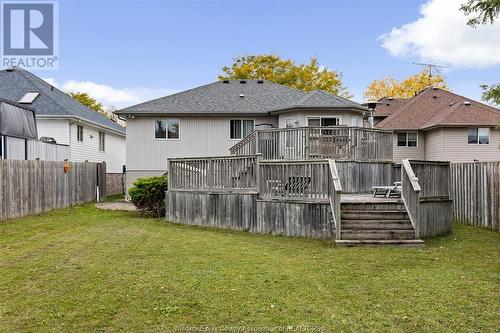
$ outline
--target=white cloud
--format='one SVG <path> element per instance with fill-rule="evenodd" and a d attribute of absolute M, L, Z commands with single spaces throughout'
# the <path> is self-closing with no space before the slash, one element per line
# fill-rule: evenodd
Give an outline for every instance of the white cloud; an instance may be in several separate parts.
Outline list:
<path fill-rule="evenodd" d="M 447 64 L 456 67 L 472 67 L 483 68 L 500 64 L 500 18 L 492 25 L 488 24 L 479 26 L 475 29 L 466 25 L 467 19 L 459 8 L 463 0 L 429 0 L 420 10 L 421 16 L 418 20 L 392 29 L 392 31 L 379 37 L 384 48 L 388 49 L 392 56 L 416 56 L 422 60 Z"/>
<path fill-rule="evenodd" d="M 128 106 L 140 103 L 145 101 L 164 96 L 177 92 L 178 90 L 170 89 L 138 87 L 126 88 L 117 88 L 107 85 L 97 83 L 90 81 L 80 81 L 72 80 L 66 81 L 60 84 L 52 78 L 45 78 L 44 80 L 50 84 L 60 89 L 65 92 L 84 92 L 88 94 L 106 107 L 122 108 Z"/>

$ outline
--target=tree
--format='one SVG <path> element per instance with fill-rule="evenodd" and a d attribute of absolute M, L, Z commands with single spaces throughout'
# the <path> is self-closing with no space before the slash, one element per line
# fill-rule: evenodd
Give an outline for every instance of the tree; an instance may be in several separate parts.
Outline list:
<path fill-rule="evenodd" d="M 493 105 L 499 106 L 500 108 L 500 84 L 493 84 L 490 86 L 484 84 L 480 86 L 483 91 L 482 95 L 482 99 L 487 102 L 488 102 Z"/>
<path fill-rule="evenodd" d="M 257 79 L 263 79 L 294 88 L 306 91 L 318 90 L 322 90 L 348 98 L 352 96 L 342 82 L 342 73 L 337 71 L 333 71 L 319 64 L 317 57 L 311 58 L 310 62 L 306 64 L 297 64 L 290 59 L 284 59 L 276 55 L 270 54 L 264 54 L 262 55 L 255 55 L 241 56 L 234 58 L 233 64 L 222 68 L 222 74 L 218 76 L 220 80 Z"/>
<path fill-rule="evenodd" d="M 467 24 L 473 27 L 477 27 L 479 25 L 488 23 L 493 24 L 496 19 L 500 13 L 500 0 L 468 0 L 466 3 L 462 4 L 460 8 L 464 13 L 467 17 L 472 14 L 476 14 L 476 16 L 469 19 Z"/>
<path fill-rule="evenodd" d="M 109 119 L 113 119 L 112 114 L 105 110 L 102 104 L 97 101 L 96 99 L 92 98 L 89 94 L 81 92 L 70 92 L 69 95 L 80 103 L 89 108 L 97 112 L 103 116 Z"/>
<path fill-rule="evenodd" d="M 444 77 L 440 75 L 430 76 L 428 70 L 424 70 L 401 81 L 399 81 L 392 77 L 387 77 L 380 80 L 374 80 L 367 88 L 364 94 L 365 99 L 370 100 L 378 100 L 384 97 L 405 98 L 409 98 L 413 96 L 418 92 L 430 86 L 448 90 Z"/>

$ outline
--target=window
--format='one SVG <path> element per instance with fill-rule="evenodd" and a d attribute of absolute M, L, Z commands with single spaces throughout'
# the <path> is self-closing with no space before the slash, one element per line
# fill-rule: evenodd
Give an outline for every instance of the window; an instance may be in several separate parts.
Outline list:
<path fill-rule="evenodd" d="M 400 132 L 398 133 L 397 134 L 397 146 L 413 147 L 417 147 L 417 133 L 415 132 Z"/>
<path fill-rule="evenodd" d="M 354 115 L 351 119 L 351 126 L 355 127 L 359 127 L 360 125 L 360 121 L 358 120 L 361 120 L 357 117 L 354 117 Z"/>
<path fill-rule="evenodd" d="M 35 99 L 36 99 L 38 95 L 39 97 L 39 93 L 37 92 L 27 92 L 18 102 L 18 103 L 25 104 L 32 104 Z"/>
<path fill-rule="evenodd" d="M 230 139 L 241 139 L 245 137 L 251 133 L 254 129 L 254 120 L 242 119 L 231 119 L 230 122 Z"/>
<path fill-rule="evenodd" d="M 101 151 L 105 151 L 105 133 L 103 132 L 99 132 L 99 150 Z"/>
<path fill-rule="evenodd" d="M 78 141 L 82 142 L 83 140 L 83 126 L 79 125 L 77 125 L 77 141 Z"/>
<path fill-rule="evenodd" d="M 471 144 L 489 144 L 490 138 L 490 129 L 488 128 L 469 128 L 468 131 L 468 143 Z"/>
<path fill-rule="evenodd" d="M 298 124 L 295 118 L 296 117 L 292 117 L 290 118 L 286 118 L 285 122 L 286 128 L 290 128 L 297 127 Z"/>
<path fill-rule="evenodd" d="M 155 120 L 155 139 L 179 139 L 179 120 L 177 119 L 165 119 L 161 120 Z"/>
<path fill-rule="evenodd" d="M 313 127 L 319 127 L 319 126 L 323 127 L 332 126 L 336 126 L 340 125 L 340 118 L 336 117 L 308 117 L 308 126 Z"/>

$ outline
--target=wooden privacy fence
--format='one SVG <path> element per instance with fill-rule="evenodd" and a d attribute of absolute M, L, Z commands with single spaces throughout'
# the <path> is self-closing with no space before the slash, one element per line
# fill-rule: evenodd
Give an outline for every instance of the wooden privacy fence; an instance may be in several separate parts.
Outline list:
<path fill-rule="evenodd" d="M 402 198 L 406 207 L 417 237 L 420 238 L 431 237 L 451 231 L 452 211 L 452 205 L 450 187 L 450 166 L 449 162 L 418 161 L 403 160 L 401 169 L 402 193 Z"/>
<path fill-rule="evenodd" d="M 453 200 L 453 217 L 461 222 L 494 230 L 500 231 L 500 161 L 496 162 L 487 162 L 451 163 L 451 189 Z"/>
<path fill-rule="evenodd" d="M 241 155 L 262 154 L 262 158 L 268 160 L 285 159 L 289 160 L 322 159 L 373 161 L 392 161 L 392 133 L 388 131 L 356 127 L 336 126 L 332 127 L 313 127 L 285 128 L 262 130 L 257 130 L 229 149 L 232 155 Z"/>
<path fill-rule="evenodd" d="M 15 218 L 45 212 L 55 208 L 62 208 L 95 200 L 99 194 L 101 200 L 105 199 L 106 177 L 106 163 L 85 163 L 49 161 L 4 160 L 0 160 L 0 184 L 2 189 L 0 193 L 0 220 Z M 96 192 L 99 185 L 99 193 Z"/>

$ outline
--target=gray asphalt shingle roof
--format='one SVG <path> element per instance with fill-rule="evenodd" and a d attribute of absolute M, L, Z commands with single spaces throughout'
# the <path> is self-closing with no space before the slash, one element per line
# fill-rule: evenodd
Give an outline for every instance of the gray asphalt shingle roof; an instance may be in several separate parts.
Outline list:
<path fill-rule="evenodd" d="M 368 110 L 357 103 L 323 91 L 306 92 L 264 80 L 230 80 L 228 81 L 219 81 L 171 95 L 156 99 L 114 112 L 118 114 L 163 114 L 167 113 L 224 114 L 256 114 L 301 107 L 311 107 L 330 108 L 334 107 L 355 108 L 362 110 Z"/>
<path fill-rule="evenodd" d="M 39 92 L 40 94 L 29 106 L 34 109 L 37 115 L 45 115 L 67 117 L 75 117 L 121 133 L 125 134 L 125 128 L 115 122 L 104 117 L 98 113 L 84 106 L 63 92 L 31 73 L 19 68 L 5 69 L 0 71 L 0 97 L 14 101 L 19 101 L 27 92 Z"/>

